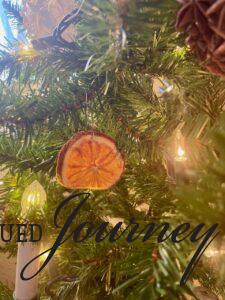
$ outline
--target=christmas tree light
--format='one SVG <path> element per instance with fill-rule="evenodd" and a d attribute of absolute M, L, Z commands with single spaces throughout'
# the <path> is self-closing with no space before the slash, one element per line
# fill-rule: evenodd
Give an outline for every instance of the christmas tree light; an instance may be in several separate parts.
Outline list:
<path fill-rule="evenodd" d="M 180 145 L 179 144 L 177 152 L 177 156 L 175 158 L 176 161 L 186 161 L 187 159 L 185 149 Z"/>
<path fill-rule="evenodd" d="M 42 209 L 45 204 L 47 198 L 46 193 L 44 189 L 40 183 L 36 180 L 30 184 L 25 190 L 23 194 L 21 204 L 22 210 L 21 214 L 24 216 L 26 216 L 32 208 L 33 209 Z"/>

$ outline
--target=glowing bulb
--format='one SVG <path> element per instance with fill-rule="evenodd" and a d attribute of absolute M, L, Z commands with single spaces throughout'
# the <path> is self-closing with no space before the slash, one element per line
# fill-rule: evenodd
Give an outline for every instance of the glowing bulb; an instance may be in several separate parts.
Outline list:
<path fill-rule="evenodd" d="M 38 51 L 34 49 L 33 45 L 31 43 L 29 44 L 25 44 L 20 46 L 18 50 L 18 51 L 15 52 L 15 55 L 18 56 L 19 59 L 21 60 L 25 59 L 23 58 L 29 59 L 27 58 L 32 59 L 38 56 Z"/>
<path fill-rule="evenodd" d="M 183 157 L 185 155 L 185 151 L 184 150 L 181 146 L 179 146 L 178 151 L 178 155 L 179 157 Z"/>
<path fill-rule="evenodd" d="M 5 183 L 3 181 L 0 181 L 0 186 L 1 186 Z"/>
<path fill-rule="evenodd" d="M 185 151 L 180 145 L 178 148 L 176 160 L 179 161 L 186 161 L 187 159 Z"/>
<path fill-rule="evenodd" d="M 21 203 L 22 211 L 22 215 L 25 216 L 27 215 L 30 209 L 34 208 L 38 209 L 42 209 L 44 206 L 47 198 L 46 193 L 44 189 L 40 183 L 36 180 L 32 183 L 26 188 L 23 194 Z"/>

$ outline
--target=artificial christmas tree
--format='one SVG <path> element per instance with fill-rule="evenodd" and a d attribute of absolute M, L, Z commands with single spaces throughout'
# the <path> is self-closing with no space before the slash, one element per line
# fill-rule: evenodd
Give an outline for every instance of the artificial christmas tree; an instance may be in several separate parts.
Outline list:
<path fill-rule="evenodd" d="M 98 0 L 74 1 L 75 9 L 62 17 L 52 32 L 34 37 L 29 44 L 1 50 L 0 69 L 2 75 L 0 94 L 0 166 L 8 171 L 1 183 L 1 217 L 5 235 L 10 234 L 10 224 L 40 224 L 43 234 L 43 249 L 38 250 L 42 256 L 34 258 L 34 263 L 40 260 L 41 272 L 27 275 L 26 270 L 33 263 L 28 261 L 20 273 L 22 281 L 29 283 L 29 277 L 38 275 L 39 284 L 29 294 L 39 295 L 40 299 L 90 300 L 113 299 L 148 299 L 157 300 L 190 299 L 197 296 L 195 281 L 210 297 L 224 297 L 224 273 L 216 274 L 216 265 L 209 264 L 205 250 L 197 265 L 190 265 L 190 257 L 194 256 L 205 236 L 206 226 L 209 231 L 214 223 L 220 226 L 211 229 L 220 231 L 220 238 L 225 230 L 224 217 L 224 127 L 225 85 L 224 80 L 209 73 L 200 66 L 186 44 L 182 34 L 176 33 L 175 22 L 180 6 L 175 0 L 132 0 L 128 1 Z M 28 205 L 28 198 L 21 203 L 23 192 L 36 180 L 41 185 L 48 198 L 40 210 Z M 16 230 L 10 240 L 1 247 L 2 253 L 16 257 L 18 238 Z M 68 41 L 63 34 L 71 27 L 76 33 L 73 39 Z M 0 285 L 0 294 L 3 298 L 14 293 Z M 223 21 L 223 1 L 217 1 L 220 17 Z M 29 25 L 30 16 L 24 19 L 27 30 Z M 213 16 L 213 23 L 219 26 L 215 19 L 217 10 Z M 92 138 L 89 132 L 95 132 L 96 138 Z M 191 5 L 203 1 L 186 2 Z M 19 16 L 25 10 L 21 6 Z M 17 293 L 24 292 L 17 287 Z"/>

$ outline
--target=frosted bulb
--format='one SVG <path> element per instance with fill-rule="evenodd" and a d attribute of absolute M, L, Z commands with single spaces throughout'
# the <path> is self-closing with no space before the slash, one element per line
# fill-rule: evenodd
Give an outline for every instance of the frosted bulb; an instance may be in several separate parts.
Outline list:
<path fill-rule="evenodd" d="M 47 196 L 45 191 L 42 185 L 36 180 L 32 183 L 26 188 L 23 194 L 22 199 L 21 205 L 22 209 L 22 215 L 25 216 L 26 216 L 30 209 L 34 208 L 41 209 L 43 208 L 47 199 Z"/>

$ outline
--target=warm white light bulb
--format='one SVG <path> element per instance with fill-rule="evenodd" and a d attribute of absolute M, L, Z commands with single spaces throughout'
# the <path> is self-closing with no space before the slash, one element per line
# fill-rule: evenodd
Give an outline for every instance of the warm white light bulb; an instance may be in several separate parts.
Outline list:
<path fill-rule="evenodd" d="M 178 156 L 180 157 L 184 157 L 185 156 L 185 152 L 183 148 L 180 146 L 178 148 Z"/>
<path fill-rule="evenodd" d="M 186 161 L 187 159 L 185 151 L 181 146 L 179 146 L 177 152 L 176 160 L 179 161 Z"/>
<path fill-rule="evenodd" d="M 30 209 L 34 208 L 41 209 L 43 208 L 47 199 L 47 196 L 45 191 L 41 184 L 36 180 L 32 183 L 26 188 L 23 194 L 21 203 L 22 211 L 22 216 L 27 215 Z"/>

